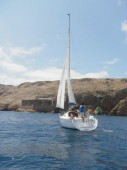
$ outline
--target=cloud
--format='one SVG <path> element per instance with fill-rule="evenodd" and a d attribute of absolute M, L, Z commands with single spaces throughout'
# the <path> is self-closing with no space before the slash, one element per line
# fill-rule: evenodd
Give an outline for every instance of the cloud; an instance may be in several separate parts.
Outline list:
<path fill-rule="evenodd" d="M 54 67 L 50 67 L 52 68 L 47 68 L 40 70 L 33 70 L 25 73 L 24 76 L 25 77 L 30 80 L 35 81 L 42 81 L 40 80 L 44 81 L 48 81 L 59 80 L 61 75 L 62 70 Z"/>
<path fill-rule="evenodd" d="M 2 74 L 1 72 L 0 75 L 0 84 L 9 84 L 16 85 L 20 84 L 24 82 L 28 82 L 43 81 L 47 81 L 60 80 L 62 69 L 52 68 L 48 68 L 40 70 L 34 70 L 27 69 L 21 70 L 25 72 L 18 72 L 18 74 L 12 74 L 7 72 Z"/>
<path fill-rule="evenodd" d="M 8 56 L 13 57 L 26 56 L 33 55 L 37 53 L 38 53 L 43 50 L 44 46 L 34 47 L 30 48 L 18 47 L 7 47 L 1 46 L 0 49 L 0 57 L 7 57 Z"/>
<path fill-rule="evenodd" d="M 40 70 L 30 70 L 29 68 L 25 69 L 27 68 L 21 66 L 19 70 L 17 69 L 20 67 L 16 65 L 14 71 L 11 66 L 10 69 L 8 69 L 9 72 L 0 73 L 0 84 L 7 84 L 18 85 L 24 82 L 28 82 L 45 81 L 49 81 L 60 80 L 62 71 L 62 69 L 54 67 L 42 69 Z M 108 74 L 106 71 L 102 71 L 94 73 L 81 74 L 81 73 L 76 72 L 73 70 L 71 70 L 71 77 L 72 79 L 89 78 L 104 78 L 109 75 Z M 17 70 L 19 71 L 15 72 L 17 73 L 12 73 Z"/>
<path fill-rule="evenodd" d="M 26 49 L 25 49 L 21 47 L 16 47 L 18 48 L 10 48 L 10 52 L 9 50 L 10 54 L 10 55 L 15 56 L 23 56 L 26 55 L 24 56 L 33 55 L 36 53 L 40 52 L 42 49 L 42 47 L 37 47 Z"/>
<path fill-rule="evenodd" d="M 10 72 L 8 73 L 12 72 L 17 74 L 18 73 L 26 72 L 27 70 L 28 69 L 24 66 L 20 64 L 17 64 L 10 59 L 8 58 L 4 58 L 6 59 L 0 60 L 0 69 L 1 69 L 6 72 Z"/>
<path fill-rule="evenodd" d="M 16 85 L 23 82 L 23 81 L 27 81 L 27 78 L 22 75 L 26 73 L 29 71 L 31 71 L 31 68 L 22 64 L 23 61 L 22 60 L 18 61 L 15 61 L 16 57 L 20 57 L 33 56 L 38 53 L 42 51 L 43 47 L 43 46 L 29 48 L 19 47 L 4 46 L 0 46 L 0 83 L 3 84 L 12 84 Z M 34 60 L 34 58 L 30 58 L 30 60 Z"/>
<path fill-rule="evenodd" d="M 121 24 L 121 29 L 122 31 L 127 33 L 127 21 L 123 21 Z"/>
<path fill-rule="evenodd" d="M 101 71 L 99 72 L 91 73 L 87 73 L 82 75 L 82 74 L 78 73 L 74 72 L 76 73 L 73 73 L 72 77 L 75 78 L 104 78 L 108 76 L 108 73 L 105 71 Z"/>
<path fill-rule="evenodd" d="M 0 84 L 9 85 L 18 85 L 22 83 L 23 82 L 27 82 L 27 80 L 21 77 L 13 75 L 11 75 L 4 73 L 5 74 L 0 73 Z"/>
<path fill-rule="evenodd" d="M 34 47 L 30 48 L 18 47 L 13 47 L 9 46 L 9 47 L 4 46 L 0 46 L 0 72 L 2 73 L 6 73 L 6 76 L 22 74 L 27 72 L 29 69 L 30 71 L 30 69 L 22 64 L 22 60 L 20 60 L 20 63 L 17 63 L 17 61 L 15 61 L 15 57 L 25 57 L 29 55 L 29 56 L 33 56 L 38 53 L 42 51 L 43 47 L 43 46 Z M 33 58 L 29 60 L 34 60 L 34 58 Z M 7 79 L 10 80 L 10 79 L 11 78 Z M 18 75 L 20 76 L 22 75 Z"/>
<path fill-rule="evenodd" d="M 125 32 L 126 33 L 125 36 L 124 43 L 127 44 L 127 20 L 126 20 L 122 22 L 121 25 L 121 31 Z"/>
<path fill-rule="evenodd" d="M 108 76 L 108 73 L 105 71 L 99 71 L 101 72 L 93 73 L 87 73 L 86 75 L 87 79 L 88 77 L 91 78 L 104 78 Z"/>
<path fill-rule="evenodd" d="M 60 80 L 61 75 L 62 71 L 63 70 L 55 67 L 51 67 L 53 68 L 48 68 L 41 70 L 36 70 L 30 71 L 24 74 L 24 75 L 28 81 L 28 79 L 31 80 L 38 81 L 42 80 L 43 81 L 47 81 Z M 95 73 L 91 73 L 83 74 L 76 72 L 72 70 L 71 71 L 71 78 L 73 79 L 88 78 L 103 78 L 109 75 L 108 74 L 106 71 L 103 71 Z"/>
<path fill-rule="evenodd" d="M 1 46 L 0 49 L 0 84 L 9 84 L 16 85 L 20 84 L 24 82 L 46 81 L 48 81 L 60 80 L 60 79 L 62 71 L 62 68 L 54 67 L 50 67 L 42 69 L 37 69 L 31 68 L 31 65 L 27 66 L 25 66 L 20 58 L 20 64 L 18 59 L 17 61 L 16 58 L 17 57 L 22 57 L 31 56 L 31 55 L 35 56 L 35 54 L 39 53 L 43 48 L 42 46 L 38 47 L 27 48 L 21 47 L 7 47 Z M 73 70 L 71 70 L 71 78 L 75 79 L 84 78 L 103 78 L 107 76 L 109 74 L 105 71 L 94 73 L 92 73 L 82 74 Z M 49 65 L 53 66 L 60 62 L 61 61 L 57 60 L 53 59 L 54 60 L 49 60 Z M 34 58 L 31 59 L 34 61 Z"/>
<path fill-rule="evenodd" d="M 121 59 L 116 58 L 110 61 L 107 61 L 106 64 L 112 65 L 119 61 Z"/>

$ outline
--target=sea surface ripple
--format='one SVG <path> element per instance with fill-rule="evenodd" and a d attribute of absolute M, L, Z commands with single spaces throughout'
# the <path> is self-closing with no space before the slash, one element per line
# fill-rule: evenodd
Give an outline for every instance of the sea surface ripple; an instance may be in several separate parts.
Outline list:
<path fill-rule="evenodd" d="M 44 113 L 3 112 L 1 110 L 0 115 L 0 170 L 31 170 L 35 169 L 40 170 L 91 170 L 127 170 L 127 117 L 105 116 L 98 116 L 99 124 L 98 128 L 94 131 L 90 132 L 86 132 L 75 130 L 63 128 L 60 125 L 58 114 Z"/>

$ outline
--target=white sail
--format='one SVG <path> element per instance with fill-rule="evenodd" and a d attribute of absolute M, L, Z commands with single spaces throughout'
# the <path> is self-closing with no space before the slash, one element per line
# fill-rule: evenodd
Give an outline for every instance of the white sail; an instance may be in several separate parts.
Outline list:
<path fill-rule="evenodd" d="M 68 40 L 68 46 L 67 50 L 66 63 L 67 78 L 68 93 L 68 97 L 69 103 L 70 105 L 75 104 L 76 104 L 75 98 L 74 95 L 71 84 L 70 77 L 70 31 L 69 29 Z"/>
<path fill-rule="evenodd" d="M 68 35 L 67 52 L 66 56 L 65 63 L 62 74 L 59 86 L 57 98 L 57 103 L 56 107 L 58 107 L 62 109 L 64 109 L 64 105 L 65 93 L 65 83 L 67 79 L 68 96 L 69 104 L 76 104 L 75 98 L 72 90 L 70 79 L 70 25 L 69 26 Z M 68 22 L 70 23 L 70 21 Z"/>
<path fill-rule="evenodd" d="M 69 105 L 77 104 L 76 103 L 73 91 L 71 85 L 70 79 L 67 80 L 68 86 L 68 91 Z"/>
<path fill-rule="evenodd" d="M 61 76 L 61 80 L 60 80 L 58 92 L 57 97 L 57 102 L 56 107 L 58 107 L 62 109 L 64 109 L 64 105 L 65 91 L 65 82 L 66 70 L 64 65 L 63 71 Z M 66 66 L 66 63 L 65 64 Z"/>
<path fill-rule="evenodd" d="M 73 91 L 72 90 L 70 79 L 70 74 L 69 61 L 69 57 L 67 54 L 64 67 L 62 72 L 61 79 L 59 85 L 58 93 L 57 98 L 57 103 L 56 107 L 58 107 L 62 109 L 64 109 L 64 105 L 65 93 L 65 84 L 67 79 L 68 96 L 68 99 L 70 104 L 76 104 L 76 103 Z"/>

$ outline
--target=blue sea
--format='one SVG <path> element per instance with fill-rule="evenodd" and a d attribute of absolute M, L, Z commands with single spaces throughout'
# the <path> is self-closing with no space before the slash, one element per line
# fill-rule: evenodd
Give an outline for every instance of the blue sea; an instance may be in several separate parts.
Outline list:
<path fill-rule="evenodd" d="M 0 112 L 0 170 L 127 170 L 127 117 L 105 116 L 98 116 L 99 124 L 98 128 L 94 131 L 90 132 L 85 132 L 81 131 L 62 128 L 58 118 L 58 114 L 44 113 L 33 113 L 11 112 Z"/>

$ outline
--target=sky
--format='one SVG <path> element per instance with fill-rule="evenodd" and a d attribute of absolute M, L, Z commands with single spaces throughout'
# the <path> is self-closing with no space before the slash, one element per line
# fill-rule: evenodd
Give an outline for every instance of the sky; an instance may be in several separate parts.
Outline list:
<path fill-rule="evenodd" d="M 127 0 L 0 0 L 0 84 L 11 85 L 18 85 L 25 82 L 47 81 L 58 80 L 60 79 L 65 58 L 67 45 L 68 19 L 68 13 L 70 13 L 71 19 L 71 43 L 70 47 L 71 61 L 71 79 L 88 78 L 127 78 L 127 4 Z"/>

